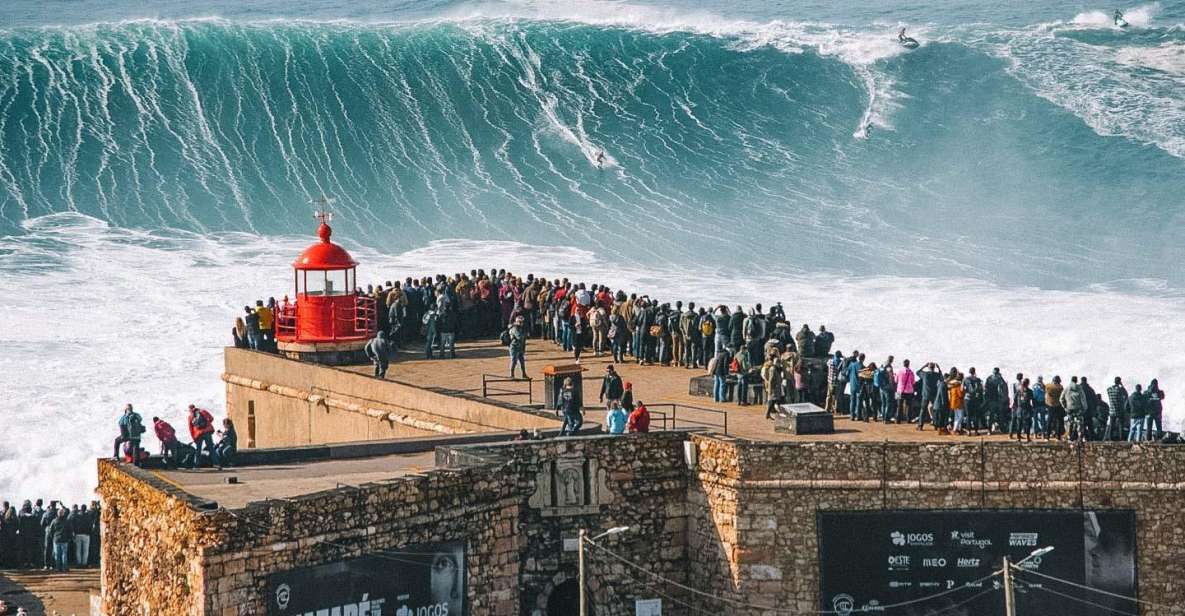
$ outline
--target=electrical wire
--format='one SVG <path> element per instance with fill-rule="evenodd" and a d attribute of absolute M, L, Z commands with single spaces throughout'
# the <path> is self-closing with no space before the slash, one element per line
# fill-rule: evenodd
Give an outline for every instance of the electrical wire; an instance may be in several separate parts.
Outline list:
<path fill-rule="evenodd" d="M 1096 588 L 1061 578 L 1031 570 L 1024 569 L 1015 565 L 1012 565 L 1017 572 L 1025 574 L 1031 574 L 1043 578 L 1058 582 L 1081 589 L 1095 592 L 1104 595 L 1137 603 L 1168 610 L 1179 611 L 1185 611 L 1185 606 L 1161 604 Z"/>
<path fill-rule="evenodd" d="M 926 616 L 938 616 L 962 606 L 990 593 L 996 592 L 998 589 L 990 587 L 970 597 L 959 602 L 933 612 L 929 612 Z"/>
<path fill-rule="evenodd" d="M 1125 616 L 1138 616 L 1138 614 L 1117 609 L 1087 600 L 1053 590 L 1043 586 L 1027 586 L 1027 590 L 1033 590 L 1051 593 L 1060 597 L 1095 607 Z"/>
<path fill-rule="evenodd" d="M 672 580 L 652 571 L 644 566 L 629 560 L 602 546 L 591 541 L 586 538 L 585 542 L 626 565 L 657 579 L 688 592 L 740 607 L 755 609 L 778 613 L 797 614 L 839 614 L 834 610 L 811 611 L 797 610 L 752 604 L 716 596 Z M 914 599 L 893 604 L 879 605 L 875 606 L 875 611 L 882 611 L 920 603 L 965 590 L 973 585 L 987 580 L 1002 574 L 1002 570 L 997 570 L 988 575 L 963 585 L 937 593 Z M 852 610 L 853 613 L 866 610 Z"/>

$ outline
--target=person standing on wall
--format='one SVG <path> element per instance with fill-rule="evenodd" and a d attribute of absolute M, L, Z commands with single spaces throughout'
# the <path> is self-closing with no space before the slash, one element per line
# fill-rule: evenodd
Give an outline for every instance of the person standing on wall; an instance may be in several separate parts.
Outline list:
<path fill-rule="evenodd" d="M 212 464 L 217 466 L 218 460 L 213 441 L 214 427 L 212 414 L 204 409 L 199 409 L 191 403 L 188 408 L 188 421 L 190 433 L 196 450 L 195 457 L 195 465 L 200 465 L 200 458 L 203 447 L 208 451 Z"/>
<path fill-rule="evenodd" d="M 571 436 L 576 434 L 579 430 L 583 423 L 582 409 L 579 408 L 574 389 L 574 384 L 571 377 L 565 378 L 560 396 L 560 408 L 564 421 L 563 425 L 560 432 L 560 436 Z"/>
<path fill-rule="evenodd" d="M 132 403 L 127 403 L 118 423 L 120 434 L 115 440 L 113 457 L 118 460 L 120 456 L 120 447 L 125 443 L 131 443 L 133 465 L 140 463 L 140 442 L 141 436 L 145 431 L 140 415 L 133 410 Z"/>

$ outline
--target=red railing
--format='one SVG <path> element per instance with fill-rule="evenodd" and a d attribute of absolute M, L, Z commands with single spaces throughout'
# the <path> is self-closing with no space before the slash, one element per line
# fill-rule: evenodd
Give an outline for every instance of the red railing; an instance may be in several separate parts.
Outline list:
<path fill-rule="evenodd" d="M 290 340 L 296 337 L 296 333 L 297 313 L 296 304 L 279 305 L 275 314 L 276 328 L 276 335 L 278 339 L 283 339 Z"/>
<path fill-rule="evenodd" d="M 287 341 L 307 341 L 311 342 L 349 338 L 373 337 L 377 332 L 376 302 L 374 298 L 356 295 L 353 304 L 342 306 L 329 306 L 333 310 L 332 317 L 328 321 L 328 331 L 315 325 L 311 329 L 307 323 L 304 328 L 299 326 L 301 302 L 279 306 L 275 315 L 277 339 Z M 318 307 L 313 303 L 312 307 L 315 311 Z"/>

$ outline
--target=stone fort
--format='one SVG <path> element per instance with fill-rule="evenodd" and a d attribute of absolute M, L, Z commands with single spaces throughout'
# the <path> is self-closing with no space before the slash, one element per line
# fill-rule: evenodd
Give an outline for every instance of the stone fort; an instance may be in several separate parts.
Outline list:
<path fill-rule="evenodd" d="M 98 461 L 103 514 L 102 612 L 108 616 L 154 614 L 187 615 L 301 614 L 285 603 L 303 589 L 284 581 L 288 573 L 346 570 L 368 558 L 393 572 L 415 569 L 417 546 L 450 545 L 463 552 L 460 579 L 452 589 L 453 614 L 525 616 L 577 614 L 578 533 L 627 526 L 629 531 L 601 539 L 585 550 L 587 599 L 592 614 L 810 614 L 832 606 L 823 594 L 820 520 L 829 512 L 1126 511 L 1133 515 L 1139 614 L 1169 614 L 1185 590 L 1179 574 L 1185 564 L 1185 448 L 1151 443 L 1018 443 L 987 439 L 897 439 L 860 432 L 780 437 L 758 420 L 733 419 L 727 428 L 697 419 L 685 407 L 682 422 L 658 421 L 650 434 L 603 435 L 595 424 L 576 437 L 512 441 L 521 427 L 554 436 L 559 424 L 553 412 L 481 393 L 472 386 L 483 366 L 480 344 L 448 368 L 408 363 L 400 378 L 375 380 L 358 368 L 324 366 L 248 350 L 226 349 L 227 411 L 239 427 L 240 461 L 226 470 L 183 471 Z M 397 597 L 360 597 L 312 615 L 401 614 Z"/>

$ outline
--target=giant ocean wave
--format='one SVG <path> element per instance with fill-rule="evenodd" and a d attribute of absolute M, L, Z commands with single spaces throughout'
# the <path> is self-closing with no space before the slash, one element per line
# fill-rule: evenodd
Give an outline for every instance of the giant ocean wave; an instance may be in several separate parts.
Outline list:
<path fill-rule="evenodd" d="M 72 211 L 126 227 L 277 234 L 302 230 L 312 197 L 334 195 L 342 231 L 371 245 L 406 249 L 443 236 L 589 245 L 616 238 L 614 250 L 633 262 L 674 264 L 692 258 L 735 264 L 730 245 L 749 243 L 754 265 L 810 271 L 933 274 L 918 257 L 941 263 L 945 274 L 1069 287 L 1137 275 L 1182 283 L 1180 270 L 1131 256 L 1122 246 L 1167 244 L 1166 223 L 1180 221 L 1179 180 L 1185 112 L 1178 97 L 1124 90 L 1127 102 L 1114 107 L 1084 101 L 1119 96 L 1103 68 L 1064 87 L 1050 77 L 1067 73 L 1065 45 L 1089 46 L 1041 29 L 987 37 L 934 32 L 921 49 L 907 54 L 890 40 L 892 27 L 854 28 L 797 22 L 735 23 L 709 28 L 698 21 L 668 23 L 470 18 L 401 24 L 318 22 L 143 21 L 0 31 L 0 232 L 15 233 L 24 219 Z M 1044 239 L 1040 252 L 1009 228 L 1020 221 L 1079 217 L 1076 227 Z M 757 230 L 780 248 L 776 259 L 753 240 Z M 1117 226 L 1120 214 L 1138 217 Z"/>
<path fill-rule="evenodd" d="M 5 442 L 0 444 L 0 494 L 84 498 L 95 478 L 77 470 L 109 447 L 114 416 L 125 401 L 178 423 L 188 402 L 221 409 L 220 348 L 241 302 L 287 291 L 289 258 L 310 240 L 312 198 L 333 195 L 336 233 L 362 261 L 361 281 L 494 266 L 637 288 L 661 297 L 746 303 L 784 300 L 792 321 L 824 322 L 839 335 L 838 347 L 957 365 L 1141 379 L 1159 376 L 1169 389 L 1185 380 L 1175 344 L 1182 338 L 1184 271 L 1178 266 L 1185 148 L 1185 108 L 1181 107 L 1180 28 L 1158 26 L 1151 11 L 1133 31 L 1117 32 L 1090 15 L 1026 27 L 926 27 L 919 50 L 906 53 L 891 40 L 896 23 L 855 26 L 789 21 L 745 22 L 596 3 L 597 14 L 563 5 L 531 17 L 476 11 L 409 23 L 196 20 L 157 20 L 0 30 L 0 283 L 0 369 L 8 403 Z M 1179 426 L 1185 404 L 1168 399 L 1170 423 Z"/>

